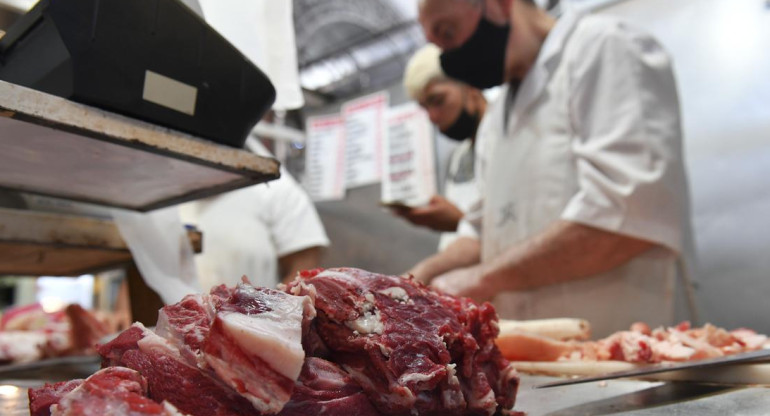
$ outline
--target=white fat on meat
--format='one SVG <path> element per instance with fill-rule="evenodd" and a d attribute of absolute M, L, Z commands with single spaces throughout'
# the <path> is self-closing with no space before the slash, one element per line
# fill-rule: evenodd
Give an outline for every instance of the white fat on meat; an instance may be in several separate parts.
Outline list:
<path fill-rule="evenodd" d="M 359 304 L 360 315 L 357 319 L 346 322 L 346 325 L 351 329 L 362 335 L 377 334 L 382 334 L 384 330 L 384 326 L 379 309 L 374 304 L 375 299 L 373 294 L 369 292 L 364 295 L 364 301 Z"/>
<path fill-rule="evenodd" d="M 349 281 L 355 281 L 356 278 L 348 274 L 332 270 L 325 270 L 323 271 L 316 276 L 319 277 L 333 277 L 338 278 L 342 280 Z"/>
<path fill-rule="evenodd" d="M 19 363 L 29 362 L 42 359 L 42 348 L 47 341 L 47 336 L 42 332 L 12 331 L 0 332 L 0 361 L 13 361 Z"/>
<path fill-rule="evenodd" d="M 679 343 L 673 343 L 669 341 L 659 341 L 651 345 L 656 357 L 667 361 L 686 361 L 691 359 L 696 353 L 695 349 L 686 346 Z"/>
<path fill-rule="evenodd" d="M 347 326 L 358 333 L 363 335 L 376 334 L 381 334 L 384 330 L 384 325 L 382 322 L 380 311 L 376 309 L 372 312 L 366 312 L 357 319 L 346 322 Z"/>
<path fill-rule="evenodd" d="M 396 286 L 385 289 L 381 290 L 380 289 L 379 293 L 401 302 L 406 302 L 410 299 L 405 289 Z"/>
<path fill-rule="evenodd" d="M 482 409 L 486 410 L 488 416 L 494 415 L 497 410 L 497 404 L 494 390 L 490 389 L 484 396 L 477 399 L 472 395 L 469 395 L 469 406 L 475 409 Z"/>
<path fill-rule="evenodd" d="M 411 382 L 415 382 L 417 383 L 431 380 L 435 377 L 435 373 L 427 373 L 413 372 L 411 373 L 406 373 L 399 377 L 398 380 L 399 384 L 406 384 Z"/>
<path fill-rule="evenodd" d="M 51 416 L 97 416 L 110 415 L 133 416 L 184 416 L 178 409 L 165 401 L 159 405 L 147 397 L 147 382 L 139 372 L 128 368 L 118 367 L 108 367 L 97 372 L 84 381 L 81 385 L 62 397 L 58 404 L 51 405 Z"/>
<path fill-rule="evenodd" d="M 220 313 L 219 317 L 222 321 L 224 329 L 241 348 L 258 356 L 277 372 L 290 379 L 295 380 L 299 377 L 304 359 L 304 352 L 301 346 L 303 298 L 295 297 L 287 297 L 285 303 L 280 307 L 291 306 L 292 311 L 275 311 L 252 315 L 246 315 L 238 313 Z"/>
<path fill-rule="evenodd" d="M 185 325 L 175 328 L 170 322 L 170 318 L 165 308 L 159 311 L 159 315 L 155 330 L 158 335 L 173 340 L 178 346 L 182 346 L 184 343 L 183 337 L 188 336 L 194 336 L 198 343 L 202 343 L 206 335 L 205 331 L 201 329 L 197 322 L 192 317 Z M 208 302 L 205 302 L 202 295 L 199 294 L 195 295 L 188 295 L 184 300 L 192 300 L 201 305 L 202 309 L 206 310 L 210 317 L 214 314 L 210 311 L 211 307 Z"/>
<path fill-rule="evenodd" d="M 758 334 L 752 330 L 746 329 L 739 329 L 731 331 L 731 334 L 738 340 L 745 345 L 745 348 L 749 350 L 770 349 L 770 343 L 766 335 Z"/>
<path fill-rule="evenodd" d="M 168 340 L 158 335 L 154 332 L 146 328 L 140 323 L 136 322 L 133 326 L 140 326 L 143 330 L 143 338 L 137 342 L 137 345 L 141 351 L 147 354 L 154 354 L 167 355 L 175 358 L 183 362 L 183 359 L 179 350 L 179 349 Z"/>
<path fill-rule="evenodd" d="M 466 402 L 464 397 L 460 389 L 460 382 L 456 374 L 456 364 L 451 363 L 446 366 L 448 376 L 447 383 L 450 388 L 442 391 L 442 401 L 445 408 L 455 408 Z"/>
<path fill-rule="evenodd" d="M 375 297 L 370 291 L 363 295 L 364 301 L 357 305 L 361 316 L 356 319 L 345 323 L 348 327 L 359 334 L 367 335 L 370 334 L 381 334 L 384 330 L 384 325 L 381 318 L 380 312 L 375 305 Z M 332 277 L 347 281 L 355 281 L 355 277 L 348 274 L 330 270 L 326 270 L 317 275 L 320 277 Z"/>
<path fill-rule="evenodd" d="M 164 414 L 167 416 L 187 416 L 186 414 L 181 412 L 174 406 L 170 403 L 166 401 L 163 401 L 162 404 L 166 413 Z"/>

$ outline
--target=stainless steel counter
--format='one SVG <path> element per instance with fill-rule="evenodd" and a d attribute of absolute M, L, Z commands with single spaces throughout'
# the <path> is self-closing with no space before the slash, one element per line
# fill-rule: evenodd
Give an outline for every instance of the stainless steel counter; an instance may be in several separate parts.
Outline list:
<path fill-rule="evenodd" d="M 666 415 L 763 416 L 770 415 L 770 388 L 760 387 L 730 386 L 677 382 L 651 382 L 632 380 L 617 380 L 543 389 L 532 389 L 533 386 L 555 380 L 553 377 L 533 376 L 523 375 L 515 410 L 526 412 L 527 416 L 590 416 L 622 414 L 639 416 Z"/>
<path fill-rule="evenodd" d="M 616 380 L 605 383 L 596 383 L 535 390 L 532 386 L 555 380 L 555 378 L 523 375 L 515 410 L 525 412 L 529 416 L 554 416 L 645 415 L 745 416 L 770 416 L 770 388 L 725 386 L 690 383 L 652 382 L 629 380 Z M 38 380 L 0 380 L 0 416 L 28 416 L 27 388 L 43 384 Z M 86 376 L 90 373 L 72 374 L 73 378 Z"/>

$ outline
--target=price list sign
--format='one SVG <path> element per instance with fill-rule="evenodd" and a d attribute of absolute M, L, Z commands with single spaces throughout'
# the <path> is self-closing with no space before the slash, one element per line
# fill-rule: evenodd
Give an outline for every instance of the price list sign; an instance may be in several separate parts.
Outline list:
<path fill-rule="evenodd" d="M 436 193 L 435 163 L 433 141 L 433 129 L 426 113 L 417 105 L 413 103 L 408 103 L 389 110 L 387 120 L 387 135 L 383 163 L 384 167 L 381 198 L 384 203 L 394 203 L 412 206 L 417 206 L 427 204 L 431 196 Z"/>
<path fill-rule="evenodd" d="M 303 184 L 310 197 L 315 201 L 339 200 L 345 198 L 345 124 L 343 118 L 338 115 L 329 116 L 309 117 L 307 125 L 306 154 L 306 172 Z"/>
<path fill-rule="evenodd" d="M 345 182 L 348 189 L 377 183 L 381 180 L 383 147 L 386 131 L 385 120 L 388 104 L 388 96 L 385 91 L 362 97 L 347 103 L 341 108 L 345 126 L 346 156 Z"/>

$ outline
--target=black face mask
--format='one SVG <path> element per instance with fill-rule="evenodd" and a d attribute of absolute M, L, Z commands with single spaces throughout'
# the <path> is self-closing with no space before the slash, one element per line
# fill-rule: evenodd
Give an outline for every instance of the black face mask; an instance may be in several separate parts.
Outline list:
<path fill-rule="evenodd" d="M 506 51 L 511 25 L 500 26 L 491 22 L 482 16 L 474 33 L 464 44 L 457 48 L 443 52 L 440 59 L 443 70 L 450 77 L 464 82 L 479 89 L 490 88 L 504 83 L 504 71 Z"/>
<path fill-rule="evenodd" d="M 470 114 L 467 110 L 463 108 L 460 113 L 460 114 L 455 122 L 445 130 L 440 130 L 442 134 L 451 139 L 458 141 L 462 141 L 475 136 L 479 122 L 479 118 L 478 114 L 474 115 Z"/>

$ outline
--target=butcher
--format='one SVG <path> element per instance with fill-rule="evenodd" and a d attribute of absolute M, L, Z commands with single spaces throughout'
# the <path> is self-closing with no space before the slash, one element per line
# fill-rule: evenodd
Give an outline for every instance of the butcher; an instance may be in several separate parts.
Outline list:
<path fill-rule="evenodd" d="M 529 0 L 420 0 L 419 19 L 427 39 L 442 49 L 441 64 L 445 74 L 480 89 L 503 85 L 499 100 L 491 104 L 476 140 L 476 164 L 482 199 L 459 224 L 460 238 L 447 249 L 419 263 L 410 271 L 419 279 L 449 293 L 493 300 L 501 317 L 521 319 L 573 316 L 590 320 L 596 336 L 603 336 L 640 320 L 655 325 L 670 325 L 677 319 L 696 318 L 690 282 L 692 244 L 687 180 L 684 169 L 678 95 L 670 58 L 654 38 L 613 18 L 568 11 L 556 20 Z"/>
<path fill-rule="evenodd" d="M 458 236 L 456 232 L 459 222 L 467 211 L 479 200 L 479 191 L 474 179 L 474 144 L 477 131 L 487 106 L 487 102 L 481 91 L 477 89 L 447 77 L 443 72 L 440 65 L 441 50 L 433 44 L 427 44 L 415 53 L 408 62 L 404 75 L 404 87 L 410 97 L 421 105 L 426 111 L 432 124 L 436 126 L 444 136 L 459 143 L 450 155 L 444 189 L 444 196 L 434 195 L 426 206 L 416 207 L 399 206 L 393 208 L 393 212 L 414 224 L 442 232 L 438 249 L 443 250 L 451 244 Z"/>

